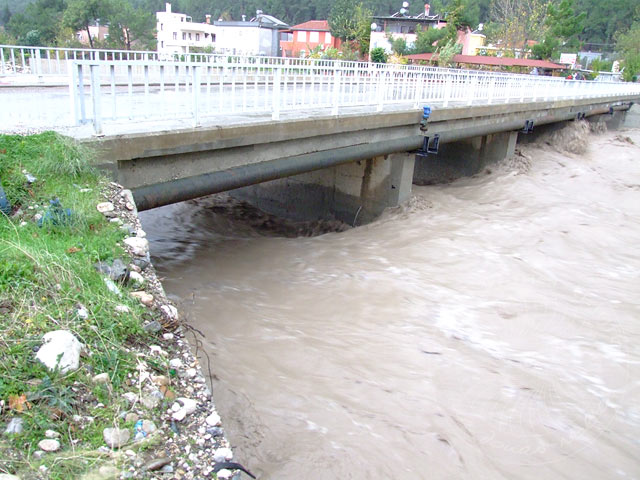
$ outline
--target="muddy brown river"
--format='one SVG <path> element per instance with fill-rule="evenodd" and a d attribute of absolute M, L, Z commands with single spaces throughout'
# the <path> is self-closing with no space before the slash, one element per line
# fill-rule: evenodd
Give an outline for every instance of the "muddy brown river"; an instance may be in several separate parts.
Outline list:
<path fill-rule="evenodd" d="M 339 231 L 339 225 L 328 223 L 290 224 L 219 196 L 158 209 L 142 214 L 155 263 L 167 292 L 177 300 L 189 322 L 203 333 L 203 367 L 211 369 L 213 396 L 234 449 L 235 458 L 263 479 L 627 479 L 640 478 L 640 129 L 579 136 L 578 143 L 587 145 L 585 153 L 562 152 L 566 139 L 520 147 L 523 154 L 477 176 L 438 186 L 414 187 L 411 200 L 366 226 Z"/>

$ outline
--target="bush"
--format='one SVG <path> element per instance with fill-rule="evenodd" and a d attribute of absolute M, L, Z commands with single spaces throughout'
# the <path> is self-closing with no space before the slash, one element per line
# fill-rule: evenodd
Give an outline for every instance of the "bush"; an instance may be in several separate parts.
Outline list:
<path fill-rule="evenodd" d="M 375 63 L 386 63 L 387 59 L 387 55 L 383 47 L 377 47 L 372 50 L 370 56 L 371 61 Z"/>

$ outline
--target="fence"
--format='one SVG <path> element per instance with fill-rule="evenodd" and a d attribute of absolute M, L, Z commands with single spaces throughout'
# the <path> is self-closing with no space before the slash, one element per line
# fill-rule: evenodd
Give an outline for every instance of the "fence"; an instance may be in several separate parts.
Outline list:
<path fill-rule="evenodd" d="M 640 93 L 640 84 L 571 81 L 560 78 L 414 66 L 383 65 L 370 63 L 318 61 L 268 62 L 269 57 L 251 57 L 209 56 L 203 61 L 120 60 L 116 61 L 79 60 L 73 62 L 70 88 L 75 124 L 93 123 L 95 133 L 101 133 L 103 121 L 137 120 L 188 119 L 197 127 L 204 118 L 241 113 L 245 115 L 268 114 L 274 119 L 279 119 L 282 112 L 328 109 L 334 116 L 345 107 L 369 106 L 380 112 L 386 105 L 404 105 L 416 107 L 425 103 L 442 106 L 532 102 L 549 100 L 621 96 Z"/>

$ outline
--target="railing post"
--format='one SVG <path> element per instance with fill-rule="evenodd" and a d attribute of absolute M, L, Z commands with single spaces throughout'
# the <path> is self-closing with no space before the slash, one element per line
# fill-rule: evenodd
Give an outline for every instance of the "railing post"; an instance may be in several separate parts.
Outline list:
<path fill-rule="evenodd" d="M 495 83 L 495 79 L 493 77 L 489 77 L 488 99 L 488 104 L 491 104 L 493 99 Z"/>
<path fill-rule="evenodd" d="M 276 68 L 274 76 L 273 92 L 272 99 L 272 120 L 280 120 L 280 95 L 281 73 L 281 68 Z"/>
<path fill-rule="evenodd" d="M 334 76 L 332 96 L 332 115 L 337 115 L 339 108 L 340 87 L 341 81 L 341 71 L 339 63 L 335 63 L 333 70 Z"/>
<path fill-rule="evenodd" d="M 443 106 L 447 108 L 450 98 L 451 94 L 452 82 L 452 76 L 451 72 L 447 71 L 445 74 L 446 76 L 443 99 Z"/>
<path fill-rule="evenodd" d="M 192 84 L 193 96 L 193 118 L 194 122 L 193 126 L 196 127 L 200 126 L 200 112 L 199 108 L 200 100 L 201 73 L 201 66 L 195 66 L 192 68 L 193 78 Z"/>
<path fill-rule="evenodd" d="M 91 64 L 90 66 L 92 98 L 93 114 L 93 120 L 94 132 L 97 136 L 102 134 L 101 116 L 100 93 L 101 88 L 100 83 L 100 64 Z"/>
<path fill-rule="evenodd" d="M 71 119 L 74 125 L 79 126 L 81 121 L 78 109 L 78 97 L 77 84 L 78 80 L 77 71 L 76 65 L 71 64 L 68 75 L 69 75 L 69 89 L 70 99 Z"/>
<path fill-rule="evenodd" d="M 385 70 L 378 70 L 377 94 L 378 101 L 376 110 L 379 112 L 383 110 L 383 106 L 385 94 Z"/>

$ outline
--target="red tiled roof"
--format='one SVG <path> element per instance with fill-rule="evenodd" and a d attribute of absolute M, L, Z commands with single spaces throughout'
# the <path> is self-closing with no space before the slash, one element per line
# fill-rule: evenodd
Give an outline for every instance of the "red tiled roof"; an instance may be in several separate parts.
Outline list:
<path fill-rule="evenodd" d="M 462 55 L 458 54 L 452 58 L 452 62 L 468 64 L 496 66 L 508 66 L 535 67 L 547 69 L 562 69 L 566 67 L 547 61 L 541 60 L 499 57 L 473 55 Z M 421 60 L 430 61 L 433 55 L 432 53 L 425 53 L 421 54 L 408 55 L 408 58 L 414 60 Z"/>
<path fill-rule="evenodd" d="M 327 20 L 311 20 L 301 24 L 295 25 L 291 27 L 291 30 L 296 30 L 317 31 L 331 31 Z"/>

